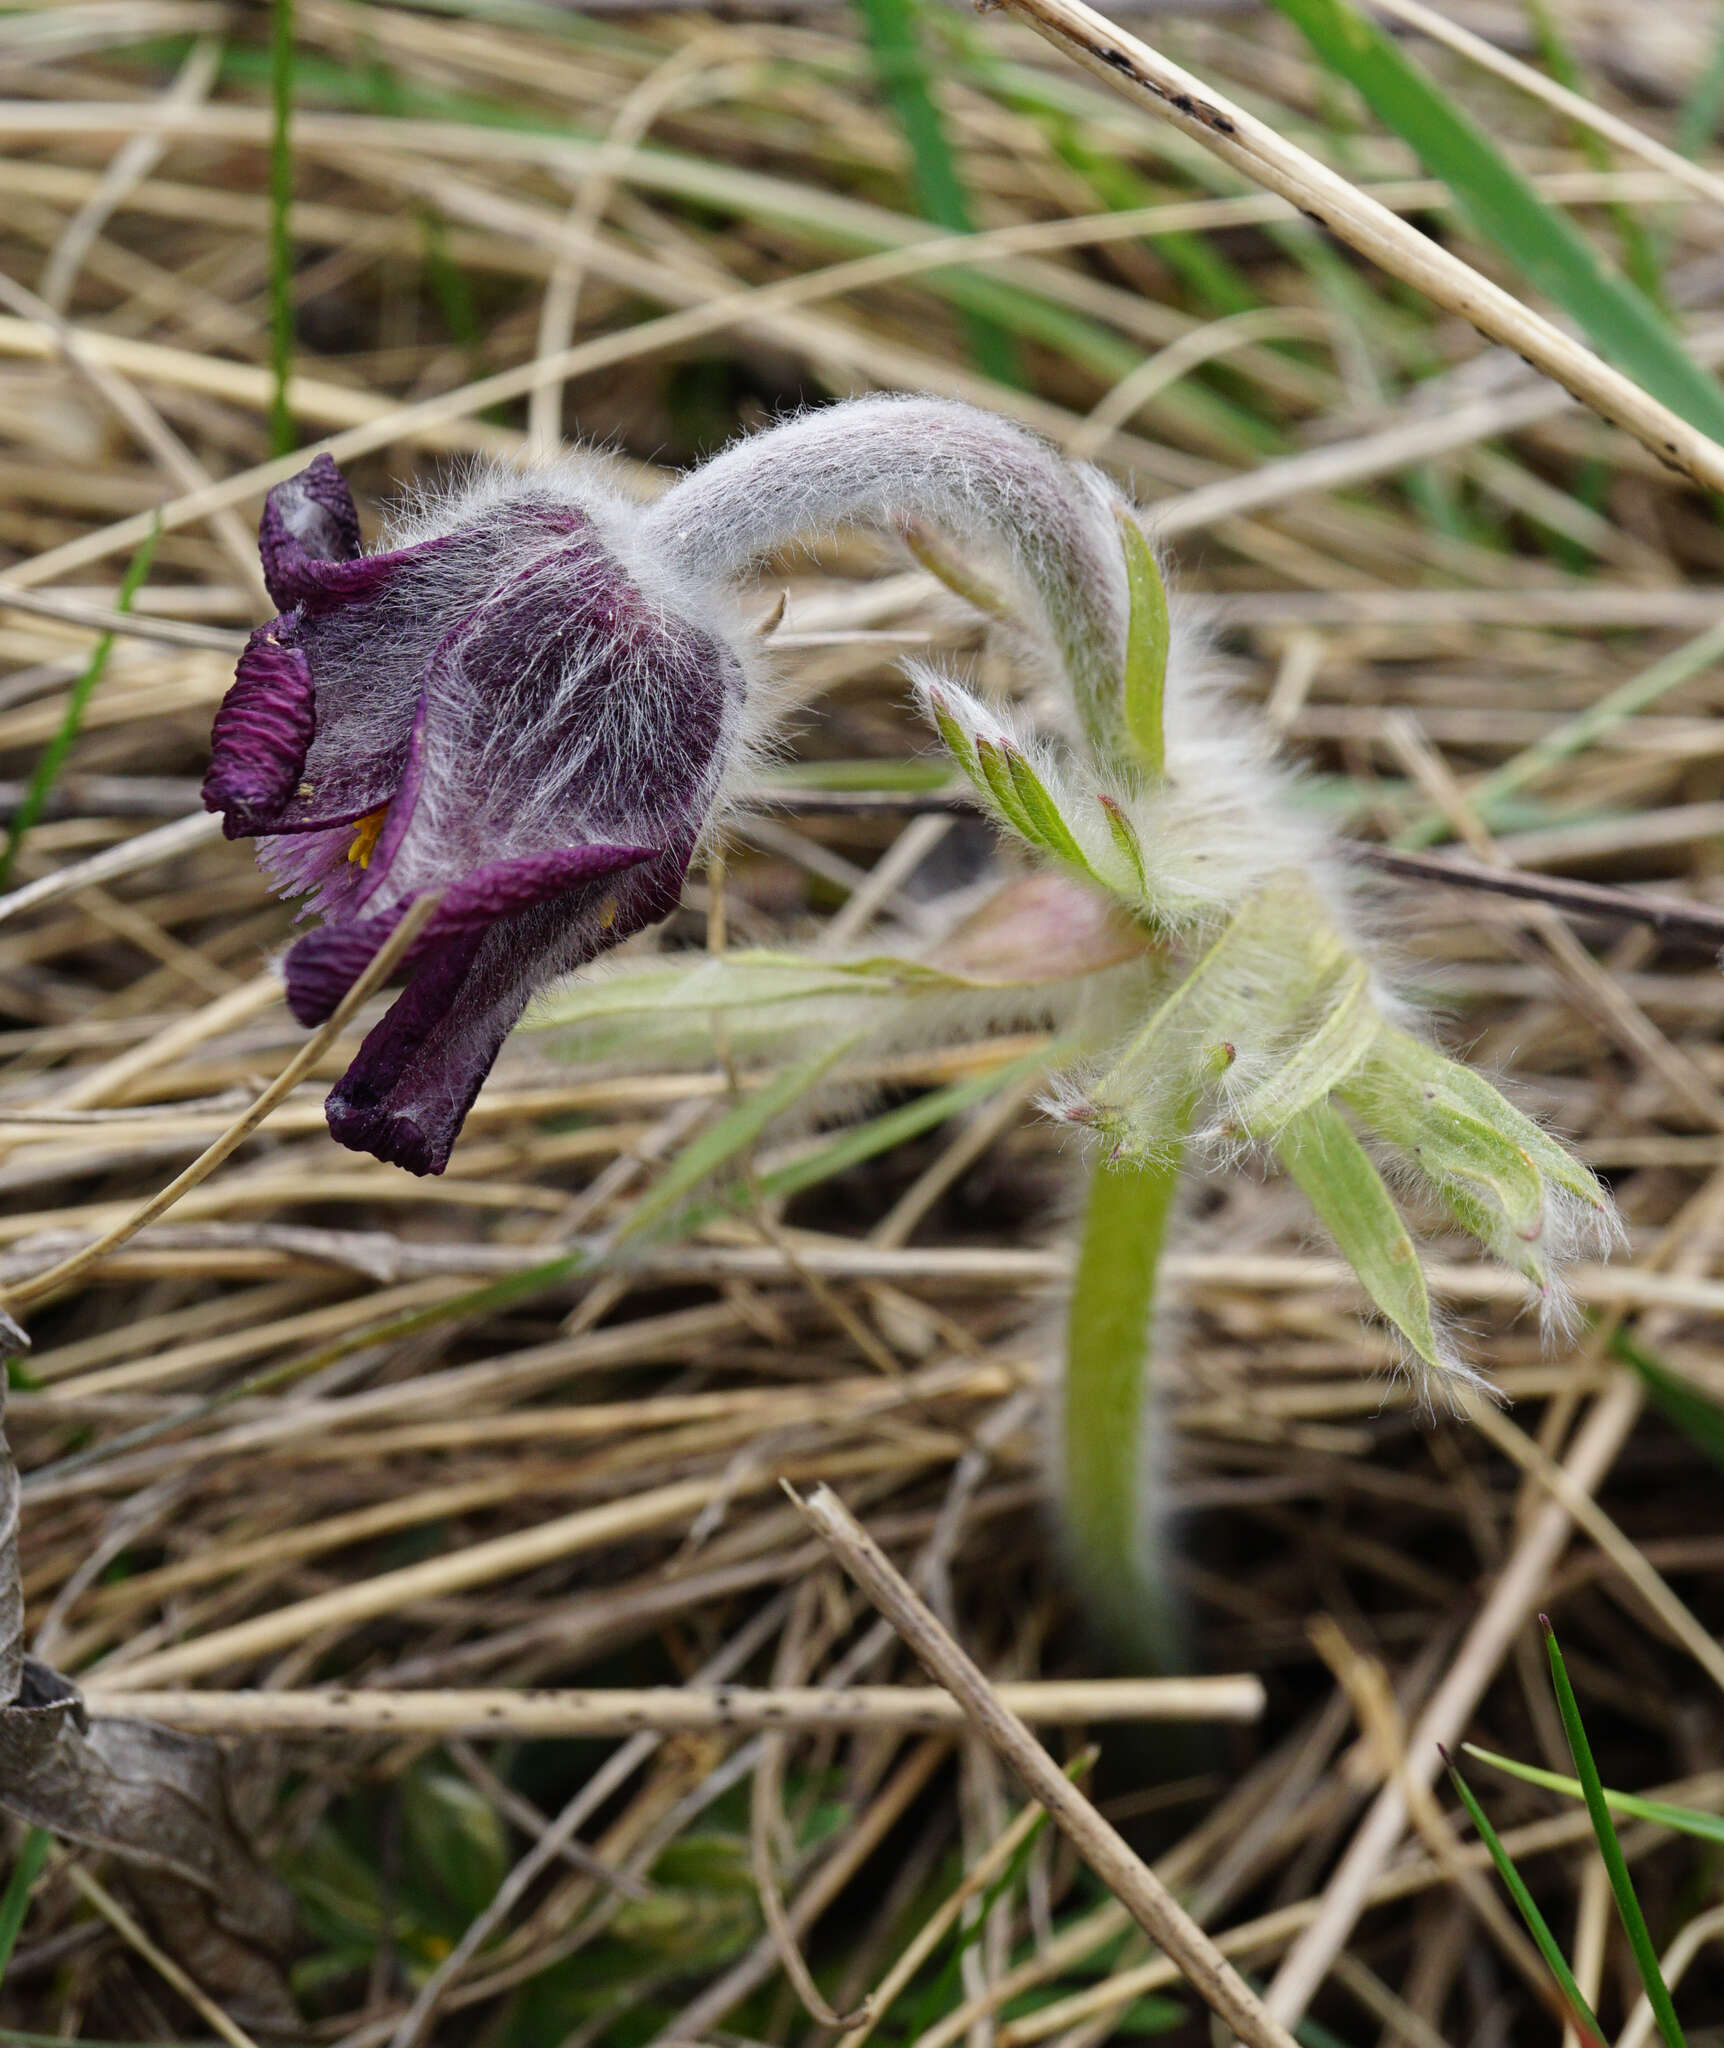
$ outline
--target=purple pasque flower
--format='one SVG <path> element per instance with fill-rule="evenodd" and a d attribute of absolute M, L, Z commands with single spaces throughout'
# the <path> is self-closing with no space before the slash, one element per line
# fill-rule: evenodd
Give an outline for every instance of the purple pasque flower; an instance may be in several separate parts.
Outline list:
<path fill-rule="evenodd" d="M 1092 723 L 1104 726 L 1118 697 L 1128 603 L 1111 486 L 1012 424 L 952 401 L 874 396 L 822 407 L 740 440 L 644 508 L 610 496 L 577 467 L 483 479 L 420 515 L 396 547 L 365 556 L 350 491 L 327 455 L 269 494 L 260 530 L 265 579 L 283 614 L 253 634 L 214 725 L 205 799 L 231 837 L 258 836 L 264 869 L 324 919 L 285 956 L 288 1002 L 307 1025 L 327 1019 L 419 894 L 436 892 L 439 906 L 399 969 L 405 988 L 328 1099 L 329 1126 L 339 1142 L 422 1173 L 441 1171 L 477 1091 L 533 992 L 674 909 L 689 860 L 763 704 L 753 640 L 734 611 L 735 586 L 781 547 L 860 524 L 898 532 L 924 524 L 1002 564 L 1020 602 L 1021 646 L 1068 682 Z"/>
<path fill-rule="evenodd" d="M 442 902 L 401 963 L 405 987 L 327 1100 L 329 1127 L 338 1142 L 421 1174 L 441 1172 L 474 1098 L 532 993 L 675 909 L 686 869 L 712 807 L 743 708 L 744 664 L 723 625 L 694 624 L 681 586 L 629 545 L 626 511 L 560 473 L 482 483 L 427 518 L 404 546 L 365 556 L 351 493 L 327 455 L 269 494 L 259 532 L 265 579 L 282 615 L 253 633 L 215 720 L 204 800 L 231 838 L 258 836 L 260 862 L 285 893 L 307 894 L 323 925 L 292 945 L 284 960 L 289 1007 L 307 1026 L 327 1019 L 419 894 L 438 891 Z"/>

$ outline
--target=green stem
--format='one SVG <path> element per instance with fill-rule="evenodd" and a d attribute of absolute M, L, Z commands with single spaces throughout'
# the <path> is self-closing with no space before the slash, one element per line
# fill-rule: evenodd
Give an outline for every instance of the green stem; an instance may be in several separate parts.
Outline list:
<path fill-rule="evenodd" d="M 1098 1622 L 1118 1652 L 1160 1670 L 1179 1663 L 1178 1630 L 1168 1589 L 1157 1582 L 1149 1551 L 1156 1531 L 1146 1490 L 1158 1274 L 1175 1200 L 1183 1148 L 1183 1128 L 1171 1134 L 1166 1156 L 1152 1163 L 1099 1163 L 1092 1177 L 1068 1317 L 1066 1362 L 1059 1427 L 1060 1476 L 1068 1535 L 1076 1565 Z"/>
<path fill-rule="evenodd" d="M 297 433 L 288 398 L 294 345 L 292 282 L 294 261 L 290 216 L 294 182 L 291 125 L 294 92 L 295 46 L 293 0 L 272 0 L 270 75 L 272 118 L 269 201 L 269 235 L 272 390 L 270 417 L 271 447 L 275 456 L 290 453 L 297 444 Z"/>

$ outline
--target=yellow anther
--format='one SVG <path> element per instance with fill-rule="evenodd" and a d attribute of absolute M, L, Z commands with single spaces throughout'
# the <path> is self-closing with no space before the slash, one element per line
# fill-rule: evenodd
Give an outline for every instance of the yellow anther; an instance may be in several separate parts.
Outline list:
<path fill-rule="evenodd" d="M 388 811 L 386 804 L 363 817 L 354 825 L 354 837 L 347 854 L 348 863 L 368 869 Z"/>
<path fill-rule="evenodd" d="M 613 895 L 606 898 L 600 909 L 599 922 L 602 929 L 610 929 L 615 921 L 618 909 L 617 898 Z"/>

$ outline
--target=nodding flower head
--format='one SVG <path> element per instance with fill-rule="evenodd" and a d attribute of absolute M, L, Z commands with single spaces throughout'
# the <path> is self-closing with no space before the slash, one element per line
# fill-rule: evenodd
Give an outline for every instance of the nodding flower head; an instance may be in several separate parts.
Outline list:
<path fill-rule="evenodd" d="M 289 949 L 284 967 L 290 1008 L 308 1026 L 329 1017 L 417 897 L 434 891 L 442 901 L 401 964 L 405 988 L 327 1101 L 336 1140 L 419 1173 L 440 1173 L 476 1094 L 533 992 L 673 910 L 735 737 L 744 698 L 744 662 L 724 624 L 690 618 L 680 588 L 630 547 L 627 511 L 566 473 L 486 482 L 421 518 L 419 531 L 393 550 L 362 554 L 354 502 L 335 463 L 323 456 L 269 494 L 259 536 L 266 582 L 282 614 L 252 634 L 214 724 L 204 799 L 231 838 L 257 836 L 261 863 L 284 892 L 306 894 L 324 923 Z"/>

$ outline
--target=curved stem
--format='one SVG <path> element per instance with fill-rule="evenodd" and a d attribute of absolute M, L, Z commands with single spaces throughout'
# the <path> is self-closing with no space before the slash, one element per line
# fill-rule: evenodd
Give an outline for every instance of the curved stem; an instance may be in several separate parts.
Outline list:
<path fill-rule="evenodd" d="M 1068 1315 L 1066 1363 L 1058 1420 L 1058 1472 L 1072 1557 L 1100 1626 L 1117 1652 L 1160 1670 L 1180 1660 L 1180 1634 L 1174 1603 L 1155 1566 L 1157 1525 L 1152 1486 L 1153 1366 L 1159 1270 L 1175 1200 L 1183 1150 L 1183 1119 L 1163 1156 L 1152 1162 L 1099 1162 L 1092 1176 Z"/>
<path fill-rule="evenodd" d="M 1028 608 L 1069 678 L 1084 725 L 1104 760 L 1120 751 L 1119 704 L 1130 603 L 1113 490 L 1096 471 L 1072 467 L 1054 449 L 1016 424 L 951 401 L 877 395 L 815 410 L 738 441 L 684 477 L 644 513 L 638 540 L 644 558 L 697 583 L 724 585 L 776 551 L 861 525 L 896 533 L 920 523 L 1006 559 Z"/>

